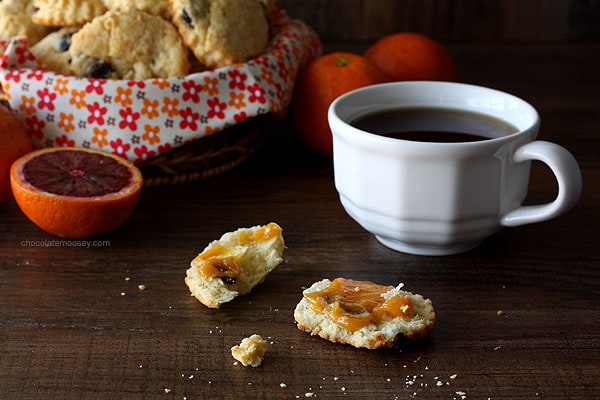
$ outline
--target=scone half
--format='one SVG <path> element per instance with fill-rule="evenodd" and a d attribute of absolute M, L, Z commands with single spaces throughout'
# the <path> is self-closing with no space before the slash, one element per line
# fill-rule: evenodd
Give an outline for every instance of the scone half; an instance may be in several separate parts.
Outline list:
<path fill-rule="evenodd" d="M 266 225 L 247 228 L 241 228 L 233 232 L 226 233 L 219 239 L 212 242 L 197 256 L 192 260 L 190 268 L 186 272 L 185 282 L 193 295 L 203 304 L 210 308 L 218 308 L 223 304 L 232 300 L 237 296 L 249 293 L 253 287 L 264 281 L 265 277 L 269 273 L 283 261 L 283 254 L 285 246 L 281 227 L 277 224 L 272 222 Z"/>
<path fill-rule="evenodd" d="M 378 285 L 371 282 L 338 278 L 333 280 L 324 279 L 315 283 L 310 287 L 303 291 L 303 297 L 295 308 L 294 317 L 299 329 L 333 342 L 348 344 L 358 348 L 376 349 L 393 347 L 400 338 L 416 340 L 427 336 L 432 329 L 435 321 L 435 312 L 431 301 L 420 295 L 402 290 L 402 284 L 395 287 Z"/>

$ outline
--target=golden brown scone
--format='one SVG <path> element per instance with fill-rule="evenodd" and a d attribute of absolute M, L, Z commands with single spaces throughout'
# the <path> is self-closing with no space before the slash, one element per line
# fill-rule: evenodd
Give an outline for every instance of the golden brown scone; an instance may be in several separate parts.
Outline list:
<path fill-rule="evenodd" d="M 50 26 L 63 26 L 82 25 L 107 11 L 107 9 L 102 0 L 33 0 L 34 11 L 31 17 L 34 23 Z"/>
<path fill-rule="evenodd" d="M 0 2 L 0 39 L 9 39 L 13 37 L 24 35 L 27 36 L 29 46 L 35 44 L 51 31 L 50 28 L 34 23 L 31 18 L 34 10 L 32 0 L 4 0 Z"/>
<path fill-rule="evenodd" d="M 173 22 L 177 27 L 184 41 L 201 63 L 212 68 L 243 62 L 263 52 L 268 44 L 269 26 L 266 11 L 259 1 L 255 0 L 170 0 Z"/>
<path fill-rule="evenodd" d="M 272 221 L 267 225 L 248 228 L 241 228 L 233 232 L 225 233 L 221 238 L 210 243 L 201 254 L 195 257 L 186 273 L 185 282 L 193 295 L 202 303 L 210 308 L 218 308 L 224 303 L 231 301 L 236 297 L 250 292 L 254 286 L 264 281 L 266 275 L 283 261 L 284 242 L 281 227 Z"/>
<path fill-rule="evenodd" d="M 169 22 L 160 17 L 135 10 L 124 12 L 108 12 L 88 23 L 72 36 L 71 45 L 69 51 L 71 55 L 71 71 L 74 75 L 94 78 L 117 79 L 144 79 L 164 77 L 186 76 L 189 70 L 188 52 L 177 32 L 176 28 Z"/>
<path fill-rule="evenodd" d="M 71 43 L 71 36 L 80 29 L 74 26 L 72 27 L 65 27 L 51 33 L 30 48 L 31 51 L 38 61 L 42 62 L 45 68 L 51 71 L 63 74 L 70 74 L 70 68 L 71 56 L 69 50 Z"/>
<path fill-rule="evenodd" d="M 299 329 L 334 342 L 349 344 L 358 348 L 376 349 L 392 347 L 401 336 L 411 340 L 417 340 L 429 334 L 435 322 L 435 313 L 431 301 L 420 295 L 401 290 L 402 284 L 396 287 L 379 285 L 371 282 L 338 278 L 333 281 L 326 279 L 317 282 L 303 292 L 303 298 L 295 308 L 294 315 Z"/>
<path fill-rule="evenodd" d="M 112 11 L 128 11 L 134 9 L 155 15 L 170 19 L 169 0 L 103 0 L 104 4 Z"/>

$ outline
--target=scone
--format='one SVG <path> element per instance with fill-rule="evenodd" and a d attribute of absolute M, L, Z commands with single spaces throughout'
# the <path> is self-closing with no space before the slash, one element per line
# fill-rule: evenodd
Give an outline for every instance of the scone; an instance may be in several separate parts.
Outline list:
<path fill-rule="evenodd" d="M 165 18 L 170 18 L 170 13 L 169 0 L 103 0 L 104 4 L 112 11 L 128 11 L 134 9 Z"/>
<path fill-rule="evenodd" d="M 29 46 L 35 44 L 51 31 L 50 28 L 34 23 L 31 18 L 34 10 L 32 0 L 4 0 L 0 2 L 0 39 L 9 39 L 13 37 L 24 35 L 27 36 Z"/>
<path fill-rule="evenodd" d="M 69 51 L 72 35 L 79 30 L 79 27 L 65 27 L 49 34 L 29 49 L 39 62 L 41 62 L 48 70 L 67 75 L 70 73 L 70 68 L 71 56 Z"/>
<path fill-rule="evenodd" d="M 202 64 L 212 68 L 243 62 L 252 57 L 258 55 L 264 51 L 268 43 L 269 25 L 265 9 L 258 0 L 171 0 L 171 11 L 173 22 L 177 27 L 184 41 Z"/>
<path fill-rule="evenodd" d="M 107 9 L 102 0 L 33 0 L 34 11 L 31 17 L 32 21 L 38 24 L 50 26 L 63 26 L 81 25 L 105 13 Z"/>
<path fill-rule="evenodd" d="M 210 308 L 218 308 L 223 304 L 232 300 L 239 295 L 248 294 L 254 286 L 264 281 L 266 275 L 281 263 L 285 245 L 281 227 L 277 224 L 272 222 L 266 225 L 247 228 L 241 228 L 233 232 L 226 233 L 218 240 L 212 242 L 197 256 L 192 260 L 191 265 L 186 274 L 185 282 L 193 295 L 202 303 Z"/>
<path fill-rule="evenodd" d="M 432 330 L 435 320 L 435 313 L 431 301 L 419 295 L 401 290 L 403 284 L 396 287 L 379 285 L 372 282 L 338 278 L 332 281 L 325 279 L 315 283 L 303 292 L 303 298 L 295 308 L 294 315 L 299 329 L 331 341 L 348 344 L 359 348 L 376 349 L 393 347 L 400 337 L 415 341 L 425 336 Z"/>
<path fill-rule="evenodd" d="M 71 59 L 71 71 L 73 75 L 93 78 L 116 79 L 131 79 L 138 80 L 161 77 L 186 76 L 189 70 L 188 52 L 174 26 L 163 18 L 135 10 L 124 12 L 108 12 L 85 25 L 73 35 L 70 49 Z"/>

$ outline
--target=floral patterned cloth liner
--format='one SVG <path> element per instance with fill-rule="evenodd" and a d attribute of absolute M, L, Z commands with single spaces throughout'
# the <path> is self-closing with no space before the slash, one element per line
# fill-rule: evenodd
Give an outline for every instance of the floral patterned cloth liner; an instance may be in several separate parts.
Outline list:
<path fill-rule="evenodd" d="M 285 111 L 290 101 L 297 72 L 321 51 L 320 39 L 309 26 L 301 21 L 292 19 L 281 9 L 271 14 L 272 39 L 265 53 L 244 63 L 189 75 L 185 77 L 153 79 L 137 81 L 92 79 L 67 76 L 44 70 L 29 51 L 26 38 L 15 38 L 0 44 L 0 49 L 6 48 L 0 60 L 0 81 L 10 105 L 29 130 L 35 147 L 68 146 L 80 146 L 98 149 L 118 154 L 136 163 L 145 161 L 186 143 L 216 132 L 252 117 L 271 112 L 275 113 Z"/>

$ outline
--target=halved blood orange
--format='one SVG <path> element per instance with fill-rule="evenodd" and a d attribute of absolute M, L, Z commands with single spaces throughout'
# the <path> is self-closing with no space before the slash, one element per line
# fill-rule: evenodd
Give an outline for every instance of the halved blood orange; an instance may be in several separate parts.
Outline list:
<path fill-rule="evenodd" d="M 10 174 L 12 191 L 16 202 L 27 217 L 43 230 L 61 237 L 79 239 L 100 236 L 120 226 L 130 215 L 136 206 L 142 186 L 142 176 L 138 168 L 128 161 L 118 156 L 100 151 L 83 148 L 45 148 L 30 153 L 18 159 L 12 164 Z"/>

